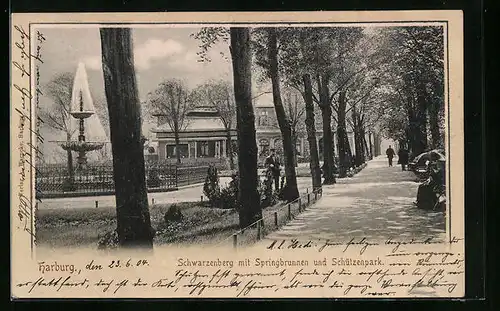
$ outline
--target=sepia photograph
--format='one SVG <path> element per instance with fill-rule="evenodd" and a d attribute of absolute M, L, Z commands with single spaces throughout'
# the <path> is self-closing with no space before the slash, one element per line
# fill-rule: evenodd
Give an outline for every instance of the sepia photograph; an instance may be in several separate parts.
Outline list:
<path fill-rule="evenodd" d="M 319 26 L 230 28 L 218 27 L 162 27 L 114 28 L 45 26 L 36 30 L 43 34 L 43 63 L 39 68 L 42 93 L 36 114 L 44 120 L 39 129 L 44 138 L 35 174 L 38 203 L 35 232 L 38 247 L 88 247 L 105 248 L 131 244 L 144 245 L 178 243 L 219 243 L 238 232 L 238 243 L 254 243 L 264 236 L 307 239 L 315 238 L 364 237 L 383 239 L 394 236 L 443 238 L 445 234 L 446 182 L 444 47 L 444 26 L 435 24 L 412 26 L 383 26 L 362 24 L 354 26 Z"/>

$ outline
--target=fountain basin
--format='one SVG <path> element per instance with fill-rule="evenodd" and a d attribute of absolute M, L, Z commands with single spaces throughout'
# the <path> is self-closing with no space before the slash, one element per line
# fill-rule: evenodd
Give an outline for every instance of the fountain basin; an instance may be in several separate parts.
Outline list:
<path fill-rule="evenodd" d="M 84 119 L 88 118 L 94 114 L 94 112 L 92 111 L 73 111 L 71 112 L 70 112 L 73 117 L 77 119 Z"/>
<path fill-rule="evenodd" d="M 104 145 L 104 143 L 100 142 L 95 142 L 75 141 L 70 141 L 68 142 L 64 142 L 59 145 L 65 150 L 69 150 L 79 152 L 85 152 L 90 151 L 97 150 L 101 149 Z"/>

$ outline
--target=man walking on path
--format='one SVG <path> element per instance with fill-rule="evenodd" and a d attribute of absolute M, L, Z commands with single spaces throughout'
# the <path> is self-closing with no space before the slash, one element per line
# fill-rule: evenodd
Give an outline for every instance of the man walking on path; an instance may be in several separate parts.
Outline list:
<path fill-rule="evenodd" d="M 401 164 L 402 171 L 405 171 L 409 160 L 409 151 L 403 147 L 399 149 L 398 154 L 398 164 Z"/>
<path fill-rule="evenodd" d="M 388 157 L 389 167 L 392 167 L 393 165 L 392 163 L 394 155 L 395 155 L 395 153 L 391 146 L 390 144 L 389 147 L 386 151 L 387 159 Z"/>

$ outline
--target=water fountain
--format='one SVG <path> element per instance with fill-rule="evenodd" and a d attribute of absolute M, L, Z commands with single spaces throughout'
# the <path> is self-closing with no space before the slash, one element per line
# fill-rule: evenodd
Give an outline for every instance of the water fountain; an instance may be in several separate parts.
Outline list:
<path fill-rule="evenodd" d="M 78 153 L 76 169 L 83 169 L 87 164 L 87 153 L 93 151 L 98 150 L 103 148 L 105 142 L 98 142 L 86 141 L 86 134 L 85 121 L 95 114 L 94 108 L 91 102 L 91 97 L 84 65 L 83 64 L 79 64 L 75 77 L 72 93 L 72 102 L 70 108 L 70 114 L 78 123 L 78 135 L 77 140 L 72 140 L 60 142 L 60 146 L 65 150 L 70 150 Z M 84 95 L 87 100 L 84 102 Z"/>
<path fill-rule="evenodd" d="M 86 153 L 92 151 L 101 149 L 104 145 L 104 143 L 98 142 L 87 142 L 85 135 L 85 120 L 91 116 L 96 112 L 92 111 L 83 111 L 83 100 L 81 99 L 80 102 L 80 110 L 70 112 L 71 116 L 78 120 L 79 120 L 79 130 L 78 141 L 68 141 L 61 144 L 61 147 L 65 150 L 69 150 L 74 151 L 78 153 L 77 162 L 77 168 L 83 168 L 87 163 L 87 158 Z M 82 97 L 80 94 L 80 99 Z"/>

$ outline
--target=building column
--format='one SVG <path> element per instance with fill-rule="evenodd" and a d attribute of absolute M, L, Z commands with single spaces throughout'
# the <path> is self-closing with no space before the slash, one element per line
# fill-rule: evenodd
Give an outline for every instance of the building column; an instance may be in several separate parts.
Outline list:
<path fill-rule="evenodd" d="M 222 157 L 225 157 L 223 158 L 227 157 L 227 140 L 224 139 L 222 142 L 222 149 L 223 149 L 222 153 Z"/>
<path fill-rule="evenodd" d="M 194 158 L 197 158 L 197 141 L 194 141 Z"/>
<path fill-rule="evenodd" d="M 304 139 L 302 136 L 300 139 L 300 150 L 301 156 L 304 156 Z"/>
<path fill-rule="evenodd" d="M 220 141 L 215 141 L 215 155 L 214 153 L 215 158 L 219 158 L 220 156 Z"/>

